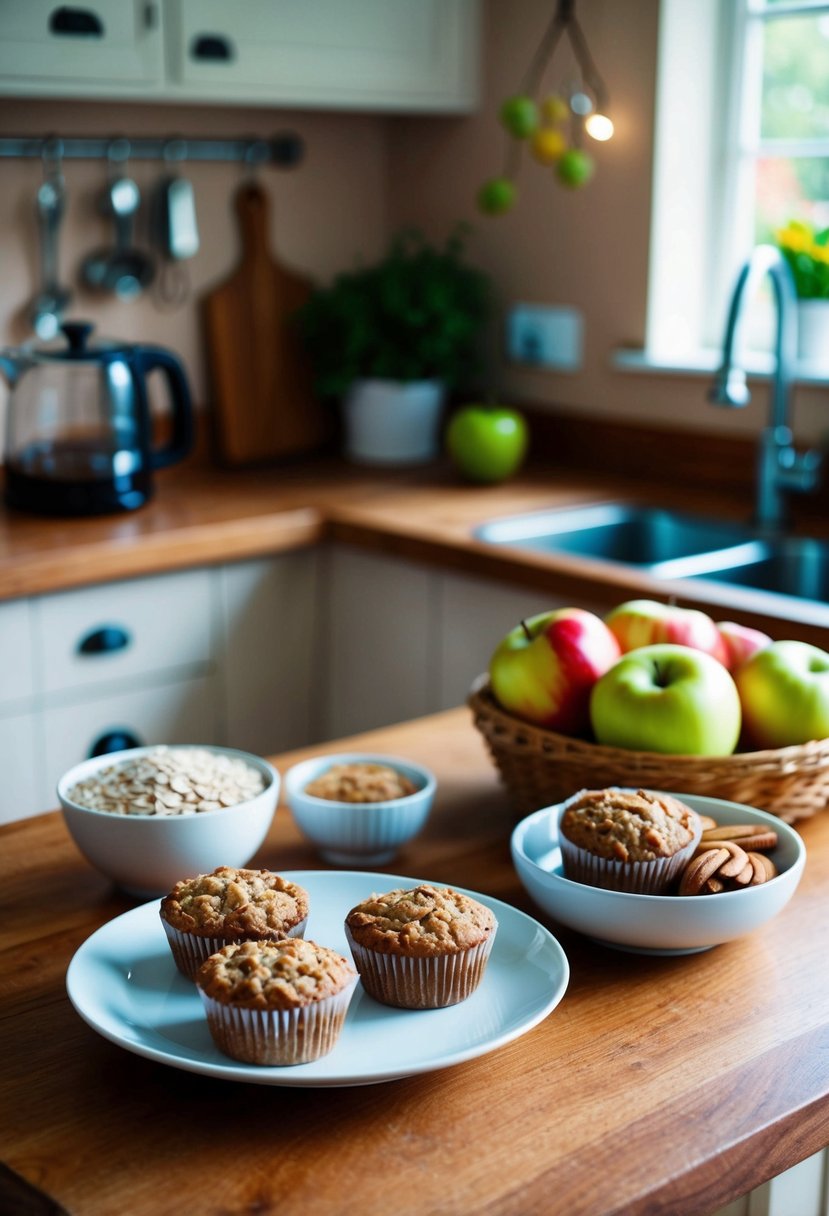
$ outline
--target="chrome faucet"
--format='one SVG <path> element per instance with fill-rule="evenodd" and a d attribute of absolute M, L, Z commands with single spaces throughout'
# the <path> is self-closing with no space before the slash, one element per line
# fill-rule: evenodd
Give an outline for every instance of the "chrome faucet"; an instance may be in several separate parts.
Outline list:
<path fill-rule="evenodd" d="M 808 492 L 817 487 L 822 454 L 814 450 L 796 452 L 789 423 L 790 398 L 793 385 L 797 352 L 797 299 L 791 271 L 780 251 L 770 244 L 756 247 L 739 274 L 731 300 L 724 343 L 723 361 L 709 394 L 709 401 L 727 407 L 744 407 L 750 399 L 745 371 L 734 364 L 734 350 L 738 326 L 746 294 L 767 274 L 771 279 L 776 307 L 775 365 L 771 389 L 769 423 L 761 433 L 759 442 L 754 523 L 768 532 L 780 531 L 786 522 L 784 491 Z"/>

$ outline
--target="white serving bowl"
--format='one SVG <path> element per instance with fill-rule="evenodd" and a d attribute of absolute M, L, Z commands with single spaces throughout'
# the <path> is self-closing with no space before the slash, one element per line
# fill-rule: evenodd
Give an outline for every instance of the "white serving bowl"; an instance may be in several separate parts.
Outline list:
<path fill-rule="evenodd" d="M 800 880 L 807 852 L 799 835 L 785 822 L 761 810 L 714 798 L 676 793 L 674 797 L 721 824 L 755 823 L 778 832 L 778 846 L 769 854 L 778 866 L 779 875 L 763 884 L 732 892 L 702 896 L 645 895 L 601 889 L 567 879 L 563 875 L 558 826 L 564 803 L 538 810 L 519 822 L 510 841 L 513 862 L 521 881 L 535 903 L 559 923 L 615 948 L 653 954 L 681 954 L 701 951 L 750 933 L 773 918 L 790 900 Z"/>
<path fill-rule="evenodd" d="M 409 760 L 383 754 L 341 753 L 316 757 L 299 763 L 288 770 L 284 777 L 285 796 L 293 818 L 300 831 L 316 845 L 325 860 L 336 865 L 381 865 L 390 862 L 403 844 L 412 839 L 423 827 L 431 810 L 436 789 L 436 779 L 429 770 Z M 341 802 L 308 795 L 304 789 L 312 780 L 336 764 L 375 763 L 387 765 L 410 779 L 418 787 L 412 795 L 380 802 L 362 803 Z"/>
<path fill-rule="evenodd" d="M 266 785 L 263 791 L 247 801 L 227 808 L 177 816 L 123 815 L 82 807 L 67 796 L 73 786 L 106 768 L 156 750 L 150 746 L 116 752 L 89 759 L 73 767 L 58 781 L 57 792 L 68 830 L 81 853 L 97 869 L 131 894 L 149 898 L 167 894 L 179 880 L 210 872 L 219 866 L 245 867 L 265 839 L 275 813 L 280 787 L 279 773 L 263 759 L 238 749 L 202 745 L 205 750 L 243 761 L 261 773 Z"/>

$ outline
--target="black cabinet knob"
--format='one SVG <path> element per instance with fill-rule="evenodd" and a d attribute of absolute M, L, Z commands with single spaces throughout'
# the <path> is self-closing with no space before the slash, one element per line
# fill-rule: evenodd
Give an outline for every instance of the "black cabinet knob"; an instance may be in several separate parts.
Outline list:
<path fill-rule="evenodd" d="M 70 6 L 60 6 L 51 13 L 49 19 L 49 31 L 60 36 L 81 37 L 103 37 L 105 32 L 103 22 L 97 13 L 90 9 Z"/>
<path fill-rule="evenodd" d="M 116 652 L 128 648 L 131 642 L 130 634 L 120 626 L 108 625 L 96 629 L 88 634 L 78 643 L 77 652 L 83 655 L 96 655 Z"/>
<path fill-rule="evenodd" d="M 126 728 L 115 727 L 104 733 L 95 741 L 89 751 L 88 758 L 92 758 L 123 750 L 142 746 L 141 741 Z"/>

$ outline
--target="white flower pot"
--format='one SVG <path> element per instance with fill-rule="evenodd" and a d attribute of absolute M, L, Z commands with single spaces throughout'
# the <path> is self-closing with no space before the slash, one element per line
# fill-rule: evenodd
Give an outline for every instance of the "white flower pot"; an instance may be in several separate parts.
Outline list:
<path fill-rule="evenodd" d="M 829 371 L 829 299 L 812 299 L 798 301 L 798 357 L 804 361 Z"/>
<path fill-rule="evenodd" d="M 441 415 L 445 396 L 445 387 L 441 381 L 425 381 L 405 382 L 367 379 L 354 382 L 343 401 L 346 457 L 358 463 L 376 465 L 410 465 L 426 463 L 435 458 L 439 452 Z"/>

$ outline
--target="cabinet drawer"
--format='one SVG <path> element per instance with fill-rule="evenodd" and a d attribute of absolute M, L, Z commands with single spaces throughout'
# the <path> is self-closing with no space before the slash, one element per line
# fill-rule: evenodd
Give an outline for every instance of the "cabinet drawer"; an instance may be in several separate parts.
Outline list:
<path fill-rule="evenodd" d="M 475 0 L 350 0 L 346 6 L 339 0 L 246 0 L 245 5 L 229 5 L 223 0 L 173 0 L 168 10 L 170 57 L 174 79 L 184 87 L 210 86 L 217 96 L 262 96 L 274 101 L 320 104 L 370 103 L 381 98 L 394 105 L 432 108 L 442 103 L 468 109 L 475 98 Z"/>
<path fill-rule="evenodd" d="M 50 807 L 42 802 L 42 788 L 37 780 L 36 745 L 38 724 L 34 714 L 23 714 L 18 716 L 0 717 L 0 771 L 2 778 L 0 785 L 0 823 L 5 823 L 40 813 Z"/>
<path fill-rule="evenodd" d="M 215 679 L 208 676 L 132 690 L 83 703 L 50 708 L 44 712 L 45 770 L 51 803 L 57 805 L 55 788 L 60 776 L 75 764 L 89 756 L 97 741 L 104 735 L 117 730 L 130 733 L 141 744 L 173 743 L 220 744 L 220 717 Z"/>
<path fill-rule="evenodd" d="M 0 73 L 7 87 L 17 81 L 43 82 L 45 94 L 64 82 L 109 82 L 121 85 L 151 83 L 161 78 L 161 36 L 155 8 L 141 0 L 80 0 L 68 3 L 57 0 L 2 0 L 2 37 L 0 41 Z"/>
<path fill-rule="evenodd" d="M 63 690 L 81 688 L 209 662 L 211 658 L 212 580 L 209 570 L 195 570 L 173 575 L 110 584 L 44 597 L 33 602 L 35 611 L 35 637 L 42 659 L 42 687 L 46 695 Z"/>
<path fill-rule="evenodd" d="M 2 675 L 0 682 L 0 705 L 5 705 L 30 697 L 34 691 L 34 673 L 33 642 L 29 600 L 17 600 L 0 604 L 0 671 Z"/>

